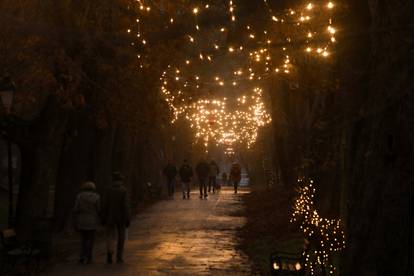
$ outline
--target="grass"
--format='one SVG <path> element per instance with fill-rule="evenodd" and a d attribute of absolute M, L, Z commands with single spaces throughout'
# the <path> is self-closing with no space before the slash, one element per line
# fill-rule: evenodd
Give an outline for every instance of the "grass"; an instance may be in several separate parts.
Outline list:
<path fill-rule="evenodd" d="M 240 249 L 244 251 L 250 258 L 254 265 L 253 270 L 262 275 L 270 275 L 270 255 L 276 251 L 295 252 L 300 253 L 303 245 L 303 237 L 297 227 L 290 223 L 292 201 L 295 193 L 278 187 L 264 190 L 255 189 L 249 194 L 244 195 L 243 200 L 246 206 L 245 213 L 247 220 L 246 225 L 241 229 L 239 233 L 241 240 Z"/>

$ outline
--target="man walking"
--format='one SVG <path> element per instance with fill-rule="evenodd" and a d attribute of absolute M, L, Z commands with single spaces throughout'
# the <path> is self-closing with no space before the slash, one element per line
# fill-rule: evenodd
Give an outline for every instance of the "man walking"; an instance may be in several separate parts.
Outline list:
<path fill-rule="evenodd" d="M 217 186 L 216 178 L 219 173 L 219 168 L 215 161 L 213 160 L 212 160 L 209 165 L 209 179 L 208 188 L 208 192 L 211 192 L 211 186 L 213 189 L 213 193 L 215 193 Z"/>
<path fill-rule="evenodd" d="M 197 163 L 196 169 L 197 177 L 198 175 L 200 194 L 200 198 L 203 198 L 203 191 L 204 193 L 204 198 L 207 198 L 207 182 L 209 174 L 209 164 L 203 159 L 202 158 L 198 164 Z"/>
<path fill-rule="evenodd" d="M 230 173 L 230 178 L 233 183 L 234 189 L 234 193 L 237 193 L 238 191 L 238 186 L 241 179 L 241 169 L 240 165 L 236 162 L 235 161 L 232 165 Z"/>
<path fill-rule="evenodd" d="M 113 185 L 107 189 L 102 208 L 102 221 L 106 228 L 107 252 L 107 263 L 110 264 L 113 262 L 113 258 L 115 242 L 117 239 L 117 263 L 123 263 L 123 254 L 126 230 L 129 226 L 130 222 L 130 211 L 129 200 L 126 188 L 123 185 L 123 176 L 118 172 L 113 173 Z"/>
<path fill-rule="evenodd" d="M 221 178 L 222 176 L 222 185 L 225 186 L 227 185 L 227 181 L 228 181 L 227 177 L 227 173 L 225 172 L 223 172 Z"/>
<path fill-rule="evenodd" d="M 182 185 L 183 199 L 189 199 L 190 197 L 190 187 L 191 179 L 193 176 L 193 170 L 187 160 L 184 160 L 182 165 L 180 168 L 179 173 L 181 180 Z"/>
<path fill-rule="evenodd" d="M 168 164 L 167 165 L 164 169 L 164 174 L 167 180 L 168 195 L 170 198 L 173 197 L 175 188 L 175 178 L 177 174 L 177 170 L 175 165 L 173 164 L 171 160 L 168 160 Z"/>

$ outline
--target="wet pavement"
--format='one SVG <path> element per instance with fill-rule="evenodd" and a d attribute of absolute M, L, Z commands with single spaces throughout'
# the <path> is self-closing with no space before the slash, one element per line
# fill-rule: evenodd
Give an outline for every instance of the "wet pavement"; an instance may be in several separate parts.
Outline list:
<path fill-rule="evenodd" d="M 181 195 L 177 193 L 174 200 L 167 200 L 159 202 L 146 210 L 135 218 L 129 230 L 125 253 L 125 263 L 121 265 L 116 264 L 110 265 L 105 264 L 106 253 L 104 243 L 98 243 L 95 247 L 94 263 L 89 265 L 80 265 L 76 263 L 78 256 L 73 256 L 64 263 L 55 265 L 46 275 L 73 276 L 92 276 L 97 275 L 101 276 L 112 275 L 120 276 L 145 275 L 251 275 L 249 260 L 244 254 L 236 249 L 238 241 L 236 234 L 237 229 L 243 226 L 245 222 L 245 218 L 241 216 L 242 205 L 239 193 L 235 195 L 231 190 L 223 188 L 220 195 L 211 194 L 207 200 L 199 199 L 196 190 L 192 192 L 190 200 L 182 200 Z M 249 191 L 244 189 L 240 193 L 245 193 Z"/>

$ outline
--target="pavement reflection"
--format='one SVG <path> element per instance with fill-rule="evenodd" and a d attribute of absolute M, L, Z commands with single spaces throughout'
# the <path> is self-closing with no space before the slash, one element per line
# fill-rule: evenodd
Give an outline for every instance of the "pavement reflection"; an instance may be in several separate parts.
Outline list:
<path fill-rule="evenodd" d="M 243 188 L 236 196 L 230 188 L 223 188 L 220 195 L 211 194 L 207 200 L 198 198 L 196 191 L 192 192 L 190 200 L 183 200 L 177 192 L 175 200 L 162 201 L 151 207 L 145 212 L 136 217 L 129 230 L 129 237 L 126 248 L 125 257 L 126 264 L 120 265 L 105 265 L 105 252 L 103 244 L 98 244 L 95 253 L 95 263 L 87 266 L 76 265 L 77 256 L 70 257 L 66 263 L 58 264 L 49 271 L 47 275 L 105 276 L 110 275 L 124 276 L 135 275 L 251 275 L 250 262 L 244 254 L 236 249 L 238 241 L 236 235 L 237 229 L 245 224 L 245 218 L 241 216 L 242 204 L 240 194 L 249 192 L 247 188 Z"/>

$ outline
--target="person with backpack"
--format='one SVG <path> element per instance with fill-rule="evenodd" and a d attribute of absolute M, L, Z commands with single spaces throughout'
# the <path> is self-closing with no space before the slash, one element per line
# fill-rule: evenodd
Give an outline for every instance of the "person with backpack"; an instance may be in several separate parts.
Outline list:
<path fill-rule="evenodd" d="M 230 174 L 230 180 L 232 181 L 234 188 L 234 193 L 237 194 L 238 190 L 238 186 L 241 179 L 241 166 L 236 162 L 234 162 L 231 167 Z"/>
<path fill-rule="evenodd" d="M 190 199 L 190 186 L 191 180 L 193 176 L 193 170 L 191 166 L 188 162 L 187 160 L 184 160 L 182 165 L 179 170 L 179 173 L 181 181 L 182 187 L 183 199 Z"/>

